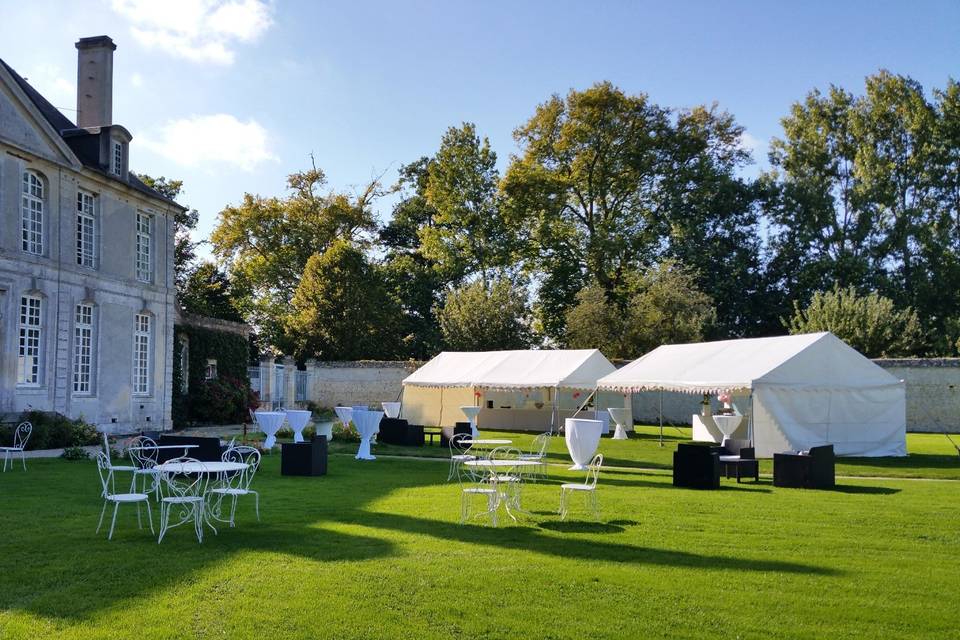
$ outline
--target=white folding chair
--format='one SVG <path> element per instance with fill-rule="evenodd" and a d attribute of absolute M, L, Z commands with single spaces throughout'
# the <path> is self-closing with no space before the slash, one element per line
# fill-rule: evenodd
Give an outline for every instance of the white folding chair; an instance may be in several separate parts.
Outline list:
<path fill-rule="evenodd" d="M 222 455 L 222 462 L 234 462 L 246 464 L 247 468 L 242 471 L 226 475 L 208 492 L 216 502 L 212 507 L 216 514 L 221 513 L 223 498 L 231 498 L 231 504 L 229 520 L 230 526 L 234 526 L 235 513 L 238 499 L 242 496 L 253 495 L 255 502 L 255 511 L 258 522 L 260 520 L 259 511 L 259 493 L 249 488 L 259 467 L 261 456 L 260 451 L 253 447 L 241 445 L 229 448 Z"/>
<path fill-rule="evenodd" d="M 166 461 L 160 475 L 160 500 L 161 514 L 160 533 L 158 539 L 159 545 L 168 530 L 192 521 L 199 542 L 202 542 L 205 517 L 205 489 L 207 478 L 207 473 L 196 473 L 177 465 L 202 464 L 199 460 L 187 457 L 181 457 Z M 175 511 L 179 520 L 170 525 L 171 511 Z"/>
<path fill-rule="evenodd" d="M 108 539 L 112 539 L 118 511 L 120 504 L 137 504 L 137 512 L 138 527 L 142 529 L 142 524 L 140 512 L 140 502 L 146 503 L 151 532 L 153 534 L 152 513 L 148 495 L 143 493 L 126 493 L 120 494 L 116 493 L 112 467 L 105 453 L 97 452 L 96 458 L 104 502 L 96 531 L 98 534 L 102 526 L 103 518 L 108 504 L 114 504 L 114 509 Z"/>
<path fill-rule="evenodd" d="M 449 440 L 448 444 L 450 452 L 450 466 L 447 481 L 450 481 L 456 474 L 459 479 L 460 468 L 464 462 L 476 459 L 474 455 L 468 453 L 469 447 L 463 444 L 462 441 L 470 439 L 470 434 L 461 433 L 453 435 Z"/>
<path fill-rule="evenodd" d="M 538 462 L 539 464 L 534 472 L 527 474 L 535 480 L 539 477 L 546 478 L 546 452 L 552 432 L 546 432 L 537 436 L 534 440 L 532 448 L 529 453 L 521 453 L 520 460 Z"/>
<path fill-rule="evenodd" d="M 136 491 L 138 478 L 142 479 L 141 485 L 144 493 L 156 493 L 159 499 L 159 482 L 158 457 L 159 451 L 154 440 L 146 436 L 137 436 L 131 442 L 128 448 L 128 453 L 134 466 L 131 484 L 131 492 Z M 150 489 L 146 488 L 148 479 L 150 483 Z"/>
<path fill-rule="evenodd" d="M 585 483 L 565 483 L 561 485 L 560 507 L 559 512 L 562 520 L 565 519 L 568 513 L 568 492 L 582 492 L 588 505 L 592 510 L 595 519 L 600 520 L 600 514 L 597 496 L 596 488 L 599 472 L 603 462 L 603 454 L 596 454 L 588 467 Z"/>
<path fill-rule="evenodd" d="M 25 456 L 24 454 L 25 448 L 32 432 L 32 423 L 28 422 L 22 422 L 17 427 L 14 432 L 13 446 L 0 447 L 0 451 L 4 452 L 4 461 L 3 472 L 7 470 L 8 463 L 12 455 L 19 453 L 20 455 L 24 471 L 26 471 Z"/>
<path fill-rule="evenodd" d="M 461 497 L 461 511 L 459 523 L 463 524 L 471 517 L 470 508 L 472 500 L 478 496 L 485 499 L 487 507 L 485 511 L 478 513 L 475 517 L 490 515 L 492 525 L 497 528 L 498 522 L 498 509 L 501 496 L 497 481 L 497 474 L 495 469 L 490 469 L 491 473 L 485 474 L 481 472 L 474 473 L 471 467 L 470 472 L 465 474 L 457 473 L 457 479 L 460 487 Z"/>

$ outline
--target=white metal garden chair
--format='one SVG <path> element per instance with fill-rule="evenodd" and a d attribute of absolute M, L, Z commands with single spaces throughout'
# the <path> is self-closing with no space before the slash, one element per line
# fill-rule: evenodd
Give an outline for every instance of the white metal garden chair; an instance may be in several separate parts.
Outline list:
<path fill-rule="evenodd" d="M 459 480 L 460 468 L 464 462 L 476 459 L 476 456 L 468 453 L 469 447 L 464 445 L 462 441 L 470 439 L 470 434 L 461 433 L 453 435 L 449 440 L 448 444 L 450 452 L 450 466 L 447 480 L 450 481 L 456 474 Z"/>
<path fill-rule="evenodd" d="M 461 511 L 459 523 L 463 525 L 471 516 L 470 509 L 472 501 L 478 496 L 486 500 L 486 510 L 473 516 L 478 517 L 490 514 L 492 526 L 497 527 L 498 523 L 498 511 L 501 495 L 497 480 L 498 475 L 495 470 L 491 468 L 490 473 L 485 473 L 467 466 L 468 471 L 464 473 L 457 472 L 457 479 L 460 486 L 461 496 Z"/>
<path fill-rule="evenodd" d="M 137 491 L 137 478 L 141 479 L 142 492 L 147 493 L 156 493 L 159 500 L 159 470 L 157 469 L 159 452 L 155 441 L 147 436 L 137 436 L 130 443 L 128 447 L 128 453 L 133 464 L 133 476 L 131 482 L 131 491 Z M 147 488 L 148 479 L 151 487 Z"/>
<path fill-rule="evenodd" d="M 256 518 L 260 521 L 259 510 L 259 493 L 249 488 L 262 460 L 260 450 L 253 447 L 241 445 L 231 447 L 222 454 L 222 461 L 242 463 L 247 465 L 245 470 L 231 474 L 227 474 L 219 481 L 218 485 L 209 489 L 208 493 L 215 502 L 211 506 L 215 514 L 219 515 L 222 511 L 223 500 L 228 497 L 231 501 L 229 519 L 230 527 L 234 526 L 237 502 L 240 497 L 250 495 L 254 496 Z"/>
<path fill-rule="evenodd" d="M 546 432 L 537 436 L 534 440 L 532 448 L 529 453 L 521 453 L 520 460 L 538 462 L 539 464 L 534 472 L 527 474 L 535 480 L 539 477 L 546 478 L 546 453 L 552 432 Z"/>
<path fill-rule="evenodd" d="M 588 506 L 592 511 L 595 519 L 600 520 L 600 514 L 596 488 L 598 477 L 603 461 L 603 454 L 597 454 L 592 460 L 588 467 L 585 483 L 565 483 L 561 485 L 560 507 L 559 512 L 562 520 L 565 519 L 568 513 L 568 492 L 579 492 L 583 493 Z"/>
<path fill-rule="evenodd" d="M 0 451 L 4 452 L 4 462 L 3 471 L 5 472 L 10 461 L 11 456 L 19 453 L 22 463 L 24 471 L 26 471 L 25 456 L 24 454 L 25 448 L 32 432 L 32 423 L 28 422 L 22 422 L 17 427 L 14 432 L 13 446 L 0 447 Z"/>
<path fill-rule="evenodd" d="M 169 529 L 192 522 L 198 541 L 202 543 L 205 515 L 205 488 L 207 480 L 207 473 L 193 473 L 176 465 L 203 464 L 195 458 L 179 457 L 166 462 L 160 476 L 160 533 L 158 539 L 158 545 Z M 172 525 L 170 521 L 172 513 L 176 519 Z"/>
<path fill-rule="evenodd" d="M 500 491 L 500 499 L 509 500 L 509 505 L 518 510 L 521 510 L 521 492 L 523 479 L 519 469 L 511 469 L 507 468 L 499 470 L 495 467 L 491 470 L 496 479 L 496 483 Z M 487 460 L 521 460 L 522 452 L 517 448 L 506 446 L 502 446 L 490 450 Z"/>
<path fill-rule="evenodd" d="M 108 539 L 112 539 L 119 507 L 122 504 L 137 504 L 137 513 L 138 527 L 142 530 L 142 524 L 140 510 L 140 503 L 146 503 L 148 519 L 151 531 L 153 534 L 152 513 L 148 495 L 144 493 L 116 493 L 112 467 L 105 453 L 97 452 L 96 458 L 104 502 L 96 532 L 99 533 L 102 526 L 103 518 L 108 504 L 114 504 L 112 519 Z"/>

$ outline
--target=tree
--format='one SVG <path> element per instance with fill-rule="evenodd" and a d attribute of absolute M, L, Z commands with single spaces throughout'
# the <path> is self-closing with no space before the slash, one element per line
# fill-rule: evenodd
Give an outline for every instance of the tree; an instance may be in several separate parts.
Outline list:
<path fill-rule="evenodd" d="M 607 357 L 633 359 L 663 344 L 687 343 L 703 340 L 716 317 L 712 299 L 697 288 L 695 274 L 672 261 L 666 261 L 639 273 L 631 274 L 629 278 L 629 293 L 624 303 L 613 299 L 598 285 L 589 286 L 577 294 L 577 304 L 566 312 L 567 333 L 567 346 L 571 348 L 599 348 Z"/>
<path fill-rule="evenodd" d="M 445 347 L 452 350 L 475 351 L 528 348 L 532 343 L 529 314 L 525 288 L 514 286 L 507 278 L 499 278 L 485 286 L 481 279 L 452 290 L 447 294 L 443 308 L 437 311 Z"/>
<path fill-rule="evenodd" d="M 337 242 L 344 240 L 363 246 L 376 226 L 371 204 L 383 191 L 375 179 L 356 195 L 335 192 L 319 193 L 326 183 L 324 172 L 314 167 L 308 170 L 290 175 L 288 179 L 289 196 L 267 198 L 246 194 L 241 205 L 225 207 L 211 236 L 213 251 L 225 264 L 236 289 L 241 292 L 237 301 L 237 308 L 257 330 L 266 344 L 281 352 L 290 352 L 297 342 L 296 336 L 287 332 L 285 319 L 308 262 L 315 255 L 322 255 Z"/>
<path fill-rule="evenodd" d="M 481 141 L 473 124 L 465 122 L 460 128 L 450 127 L 442 138 L 440 147 L 433 159 L 428 163 L 424 195 L 433 212 L 430 224 L 421 225 L 418 230 L 423 255 L 434 262 L 450 282 L 457 282 L 476 274 L 486 286 L 495 270 L 508 265 L 512 246 L 512 235 L 501 217 L 497 194 L 499 174 L 496 168 L 496 156 L 486 138 Z"/>
<path fill-rule="evenodd" d="M 188 207 L 183 211 L 178 211 L 175 217 L 175 234 L 174 263 L 175 281 L 178 291 L 182 293 L 196 257 L 196 249 L 200 243 L 193 241 L 191 235 L 198 223 L 199 215 L 197 210 Z M 140 174 L 136 176 L 146 185 L 170 200 L 176 201 L 183 189 L 183 182 L 179 180 L 171 180 L 164 177 L 154 178 L 145 174 Z"/>
<path fill-rule="evenodd" d="M 628 295 L 630 275 L 662 260 L 676 259 L 695 268 L 701 289 L 717 293 L 724 331 L 745 334 L 758 330 L 752 314 L 744 311 L 743 298 L 754 304 L 762 287 L 756 195 L 753 185 L 738 178 L 736 173 L 750 160 L 742 144 L 743 130 L 730 115 L 712 106 L 672 112 L 651 102 L 645 95 L 628 96 L 609 83 L 599 83 L 584 91 L 572 91 L 564 98 L 557 96 L 538 106 L 532 118 L 513 133 L 523 152 L 512 160 L 502 183 L 507 219 L 521 236 L 525 263 L 538 284 L 537 317 L 546 335 L 563 343 L 565 311 L 575 303 L 576 292 L 591 282 L 600 287 L 610 300 L 622 305 Z"/>
<path fill-rule="evenodd" d="M 420 230 L 432 225 L 436 212 L 425 196 L 430 158 L 423 157 L 400 168 L 400 179 L 395 188 L 402 196 L 393 209 L 391 220 L 379 231 L 380 245 L 386 250 L 382 270 L 387 288 L 399 306 L 398 330 L 402 347 L 401 356 L 418 359 L 429 359 L 440 349 L 442 337 L 434 310 L 443 303 L 442 294 L 449 282 L 437 262 L 425 256 L 421 250 Z"/>
<path fill-rule="evenodd" d="M 781 321 L 791 334 L 830 331 L 869 358 L 917 355 L 917 348 L 923 343 L 923 334 L 917 314 L 911 308 L 897 309 L 893 301 L 874 292 L 861 296 L 853 286 L 842 288 L 836 286 L 832 291 L 815 293 L 805 309 L 795 302 L 793 317 Z"/>
<path fill-rule="evenodd" d="M 238 322 L 243 322 L 242 317 L 234 306 L 230 280 L 226 273 L 211 261 L 204 261 L 191 270 L 179 296 L 180 303 L 183 309 L 189 313 Z"/>
<path fill-rule="evenodd" d="M 285 319 L 285 327 L 292 337 L 297 355 L 301 357 L 318 357 L 329 360 L 386 359 L 395 358 L 399 347 L 393 327 L 396 310 L 379 273 L 367 260 L 365 254 L 346 239 L 338 239 L 322 254 L 315 254 L 309 258 L 300 283 L 291 301 L 292 311 Z"/>

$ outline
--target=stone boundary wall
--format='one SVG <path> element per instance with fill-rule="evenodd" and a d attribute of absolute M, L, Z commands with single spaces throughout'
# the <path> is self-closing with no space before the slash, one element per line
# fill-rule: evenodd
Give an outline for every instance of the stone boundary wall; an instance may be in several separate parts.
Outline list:
<path fill-rule="evenodd" d="M 960 433 L 960 358 L 905 358 L 873 360 L 879 365 L 906 383 L 908 431 Z M 307 399 L 322 406 L 364 404 L 378 406 L 380 402 L 396 400 L 402 389 L 402 380 L 424 363 L 416 361 L 356 361 L 334 362 L 308 360 L 306 368 L 308 374 Z M 664 424 L 689 425 L 691 415 L 699 411 L 700 395 L 663 392 L 662 399 Z M 657 425 L 661 395 L 658 391 L 633 394 L 632 410 L 636 422 Z M 293 371 L 294 367 L 291 359 L 285 359 L 285 365 Z M 287 397 L 293 397 L 292 387 Z M 620 367 L 626 362 L 615 362 Z"/>

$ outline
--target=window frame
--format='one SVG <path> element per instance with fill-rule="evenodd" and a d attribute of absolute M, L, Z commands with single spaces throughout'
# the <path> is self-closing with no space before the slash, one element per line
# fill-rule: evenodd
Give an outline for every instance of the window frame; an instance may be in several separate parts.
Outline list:
<path fill-rule="evenodd" d="M 21 294 L 17 326 L 18 334 L 17 387 L 37 388 L 42 386 L 44 370 L 43 363 L 44 352 L 43 343 L 43 325 L 44 301 L 41 296 L 33 294 Z M 33 356 L 34 362 L 29 380 L 25 374 L 25 367 L 24 358 Z M 32 355 L 26 351 L 33 351 Z"/>
<path fill-rule="evenodd" d="M 145 313 L 136 313 L 134 319 L 133 343 L 132 382 L 132 395 L 136 397 L 150 396 L 151 387 L 150 383 L 152 363 L 152 316 Z"/>
<path fill-rule="evenodd" d="M 152 246 L 153 242 L 154 214 L 137 210 L 136 214 L 135 229 L 135 275 L 138 282 L 152 284 L 154 275 Z"/>
<path fill-rule="evenodd" d="M 123 175 L 123 164 L 124 154 L 123 143 L 115 139 L 111 140 L 110 173 L 118 177 Z"/>
<path fill-rule="evenodd" d="M 71 388 L 74 396 L 94 396 L 95 392 L 96 351 L 95 347 L 96 335 L 96 309 L 92 303 L 81 302 L 74 305 L 74 335 L 72 377 Z M 85 383 L 86 389 L 82 385 L 84 373 L 86 377 Z M 87 351 L 84 355 L 81 351 L 85 346 Z M 85 365 L 86 371 L 81 370 Z"/>
<path fill-rule="evenodd" d="M 76 262 L 78 266 L 96 270 L 98 266 L 98 240 L 97 236 L 98 228 L 98 213 L 99 197 L 94 192 L 78 188 L 77 194 L 76 225 Z M 85 248 L 85 232 L 84 223 L 89 223 L 89 248 Z M 85 200 L 89 200 L 89 211 L 87 208 Z"/>
<path fill-rule="evenodd" d="M 40 256 L 44 255 L 44 224 L 46 197 L 46 185 L 41 173 L 31 169 L 24 169 L 21 179 L 20 221 L 21 251 L 28 254 Z"/>

